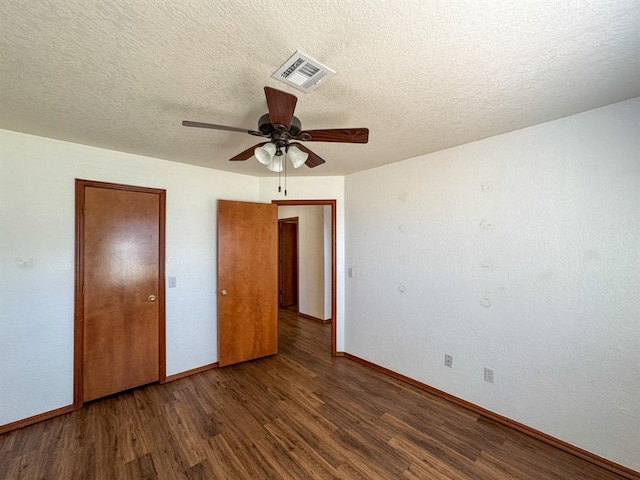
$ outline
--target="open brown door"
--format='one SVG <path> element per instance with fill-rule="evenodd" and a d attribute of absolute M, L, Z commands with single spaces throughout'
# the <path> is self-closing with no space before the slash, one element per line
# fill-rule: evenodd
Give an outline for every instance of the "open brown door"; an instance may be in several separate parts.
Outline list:
<path fill-rule="evenodd" d="M 219 365 L 225 366 L 277 353 L 278 277 L 278 224 L 277 205 L 219 200 L 218 207 L 218 325 Z"/>
<path fill-rule="evenodd" d="M 279 219 L 279 277 L 280 299 L 280 307 L 292 307 L 298 305 L 298 218 Z"/>
<path fill-rule="evenodd" d="M 76 405 L 111 394 L 163 379 L 164 375 L 164 254 L 164 217 L 165 191 L 155 189 L 77 180 L 77 227 L 76 330 Z"/>

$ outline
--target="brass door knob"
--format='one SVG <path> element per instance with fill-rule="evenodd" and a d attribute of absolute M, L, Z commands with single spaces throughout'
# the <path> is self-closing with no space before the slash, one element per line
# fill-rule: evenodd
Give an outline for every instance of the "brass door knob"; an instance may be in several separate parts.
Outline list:
<path fill-rule="evenodd" d="M 228 291 L 226 289 L 222 289 L 224 290 L 221 290 L 220 294 L 223 296 L 227 296 L 228 295 Z"/>
<path fill-rule="evenodd" d="M 149 295 L 148 299 L 150 302 L 154 302 L 156 299 L 157 298 L 156 295 L 152 295 L 154 294 L 150 295 Z"/>

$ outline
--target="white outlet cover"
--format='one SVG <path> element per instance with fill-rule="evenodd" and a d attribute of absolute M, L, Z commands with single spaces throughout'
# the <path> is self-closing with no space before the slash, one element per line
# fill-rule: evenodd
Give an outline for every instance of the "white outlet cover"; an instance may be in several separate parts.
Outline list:
<path fill-rule="evenodd" d="M 494 383 L 494 370 L 490 368 L 485 367 L 484 370 L 484 380 L 490 383 Z"/>
<path fill-rule="evenodd" d="M 453 359 L 452 355 L 446 354 L 445 355 L 444 365 L 450 368 L 452 368 Z"/>

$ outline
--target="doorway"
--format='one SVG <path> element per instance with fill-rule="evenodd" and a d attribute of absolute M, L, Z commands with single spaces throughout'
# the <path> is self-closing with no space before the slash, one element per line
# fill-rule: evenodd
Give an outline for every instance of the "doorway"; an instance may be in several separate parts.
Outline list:
<path fill-rule="evenodd" d="M 279 246 L 278 250 L 279 260 L 279 308 L 289 308 L 296 311 L 298 310 L 299 287 L 298 264 L 299 266 L 298 247 L 298 217 L 291 218 L 278 219 L 278 230 Z"/>
<path fill-rule="evenodd" d="M 337 254 L 336 214 L 336 200 L 273 200 L 272 203 L 282 207 L 287 206 L 325 206 L 329 211 L 327 217 L 330 232 L 326 243 L 328 247 L 327 256 L 330 259 L 328 265 L 330 272 L 328 276 L 329 280 L 327 290 L 330 291 L 330 300 L 328 308 L 330 312 L 331 334 L 331 348 L 333 357 L 337 355 L 336 340 L 336 319 L 337 309 L 336 302 L 337 280 L 336 274 Z"/>
<path fill-rule="evenodd" d="M 165 216 L 166 194 L 165 190 L 76 179 L 76 253 L 74 336 L 74 407 L 79 408 L 84 402 L 146 384 L 165 380 L 165 297 L 164 282 Z"/>

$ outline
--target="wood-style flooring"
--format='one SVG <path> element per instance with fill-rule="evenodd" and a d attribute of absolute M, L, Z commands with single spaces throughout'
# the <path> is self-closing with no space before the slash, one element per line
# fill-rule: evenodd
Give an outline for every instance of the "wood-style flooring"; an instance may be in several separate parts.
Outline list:
<path fill-rule="evenodd" d="M 80 410 L 0 436 L 0 479 L 255 479 L 483 479 L 613 480 L 623 478 L 596 466 L 347 359 L 330 357 L 330 326 L 297 317 L 293 312 L 280 312 L 280 354 L 232 367 L 214 369 L 163 385 L 151 385 L 92 402 Z"/>

